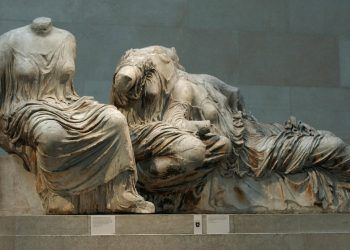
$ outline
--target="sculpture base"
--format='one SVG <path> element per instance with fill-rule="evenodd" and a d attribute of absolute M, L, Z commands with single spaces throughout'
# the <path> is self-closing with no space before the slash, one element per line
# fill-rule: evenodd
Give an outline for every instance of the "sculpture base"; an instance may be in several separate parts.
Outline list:
<path fill-rule="evenodd" d="M 350 243 L 350 214 L 265 214 L 255 215 L 249 214 L 229 215 L 229 234 L 207 234 L 207 216 L 203 214 L 203 235 L 194 235 L 194 216 L 190 214 L 185 215 L 115 215 L 115 235 L 91 235 L 91 216 L 0 216 L 0 249 L 85 249 L 225 249 L 328 249 L 349 249 Z"/>
<path fill-rule="evenodd" d="M 311 213 L 334 212 L 350 212 L 350 194 L 349 187 L 339 188 L 336 193 L 329 185 L 317 183 L 321 178 L 303 178 L 304 174 L 300 174 L 288 177 L 282 177 L 277 174 L 273 174 L 270 178 L 260 179 L 256 180 L 248 176 L 241 178 L 222 178 L 214 172 L 211 177 L 203 188 L 199 201 L 195 206 L 180 210 L 177 206 L 180 204 L 187 204 L 175 196 L 170 199 L 176 203 L 172 208 L 169 204 L 169 193 L 164 196 L 165 200 L 158 198 L 146 196 L 146 199 L 155 202 L 158 213 L 254 213 Z M 35 175 L 23 169 L 23 162 L 15 155 L 0 156 L 0 216 L 31 215 L 45 215 L 42 203 L 36 191 Z M 96 211 L 88 212 L 84 211 L 80 214 L 94 214 Z M 165 210 L 162 204 L 166 204 L 169 208 Z M 193 199 L 192 195 L 188 199 Z"/>
<path fill-rule="evenodd" d="M 18 157 L 14 155 L 8 155 L 0 157 L 0 216 L 5 215 L 39 215 L 44 214 L 44 210 L 40 199 L 36 191 L 35 176 L 29 172 L 24 169 L 22 160 Z"/>

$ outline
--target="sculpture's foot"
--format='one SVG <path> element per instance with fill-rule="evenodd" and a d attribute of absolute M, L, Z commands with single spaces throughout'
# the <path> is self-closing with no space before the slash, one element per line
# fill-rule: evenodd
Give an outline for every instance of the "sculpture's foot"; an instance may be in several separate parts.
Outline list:
<path fill-rule="evenodd" d="M 155 207 L 153 203 L 145 201 L 143 197 L 139 195 L 136 189 L 136 179 L 134 173 L 127 171 L 121 174 L 120 174 L 113 180 L 108 183 L 107 188 L 106 207 L 108 212 L 121 213 L 155 213 Z"/>
<path fill-rule="evenodd" d="M 46 207 L 46 213 L 49 214 L 74 214 L 75 212 L 75 208 L 73 204 L 69 199 L 56 194 L 50 194 L 46 201 L 47 202 Z"/>
<path fill-rule="evenodd" d="M 154 203 L 143 200 L 138 202 L 134 205 L 136 206 L 131 209 L 132 214 L 133 213 L 135 213 L 146 214 L 155 213 L 155 208 Z"/>
<path fill-rule="evenodd" d="M 136 179 L 134 173 L 126 171 L 126 172 L 120 174 L 113 180 L 108 183 L 107 188 L 107 192 L 106 207 L 108 212 L 117 213 L 155 213 L 155 207 L 153 203 L 145 201 L 143 197 L 139 195 L 136 189 Z"/>
<path fill-rule="evenodd" d="M 153 203 L 146 201 L 140 196 L 139 195 L 135 196 L 134 194 L 127 192 L 126 193 L 128 194 L 117 195 L 107 202 L 107 209 L 112 212 L 117 213 L 143 213 L 141 214 L 148 213 L 155 213 L 155 207 Z"/>

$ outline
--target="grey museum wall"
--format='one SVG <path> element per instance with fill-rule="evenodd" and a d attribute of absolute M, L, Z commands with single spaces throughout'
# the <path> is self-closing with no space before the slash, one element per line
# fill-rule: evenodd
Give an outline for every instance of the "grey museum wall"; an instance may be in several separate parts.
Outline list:
<path fill-rule="evenodd" d="M 71 31 L 77 38 L 77 59 L 75 85 L 80 95 L 90 95 L 102 102 L 109 102 L 110 85 L 116 63 L 125 50 L 157 44 L 176 48 L 182 63 L 188 72 L 213 74 L 228 83 L 240 87 L 247 106 L 258 119 L 265 122 L 284 122 L 291 114 L 319 129 L 330 130 L 350 144 L 350 64 L 350 1 L 346 0 L 223 0 L 219 1 L 205 0 L 98 0 L 44 0 L 34 1 L 12 0 L 0 0 L 0 33 L 28 24 L 37 16 L 47 16 L 52 18 L 55 26 Z M 0 155 L 5 153 L 0 150 Z"/>

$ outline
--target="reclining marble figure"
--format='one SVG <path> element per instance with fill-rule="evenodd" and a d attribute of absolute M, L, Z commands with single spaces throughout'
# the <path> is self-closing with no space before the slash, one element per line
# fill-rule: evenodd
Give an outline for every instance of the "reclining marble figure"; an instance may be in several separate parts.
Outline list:
<path fill-rule="evenodd" d="M 175 49 L 158 46 L 152 46 L 140 49 L 132 49 L 126 52 L 116 67 L 112 89 L 112 102 L 125 116 L 129 125 L 131 139 L 138 168 L 139 181 L 138 187 L 142 195 L 153 202 L 158 212 L 249 212 L 272 211 L 349 211 L 350 165 L 350 147 L 330 132 L 318 130 L 291 117 L 285 124 L 269 124 L 261 123 L 246 111 L 238 89 L 227 84 L 212 76 L 187 73 L 180 64 Z"/>
<path fill-rule="evenodd" d="M 137 173 L 127 124 L 125 118 L 114 106 L 101 104 L 89 97 L 79 97 L 74 89 L 72 80 L 75 72 L 75 38 L 71 33 L 53 26 L 50 18 L 37 18 L 29 25 L 7 32 L 0 37 L 0 146 L 10 153 L 15 153 L 23 159 L 26 169 L 36 175 L 36 188 L 47 214 L 111 213 L 118 212 L 151 213 L 155 210 L 153 204 L 144 200 L 136 190 Z"/>

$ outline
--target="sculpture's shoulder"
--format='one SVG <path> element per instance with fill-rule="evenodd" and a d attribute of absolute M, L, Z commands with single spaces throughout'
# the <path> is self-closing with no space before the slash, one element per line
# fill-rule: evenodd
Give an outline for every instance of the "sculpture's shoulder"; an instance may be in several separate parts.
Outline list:
<path fill-rule="evenodd" d="M 22 26 L 24 27 L 17 28 L 9 31 L 5 33 L 0 36 L 0 44 L 3 45 L 10 46 L 12 45 L 23 41 L 23 36 L 25 36 L 28 31 L 28 26 Z"/>
<path fill-rule="evenodd" d="M 175 85 L 174 85 L 172 93 L 173 97 L 178 98 L 179 98 L 183 101 L 187 101 L 190 102 L 192 98 L 193 92 L 193 85 L 192 87 L 193 82 L 191 82 L 188 78 L 180 77 L 179 77 Z"/>
<path fill-rule="evenodd" d="M 232 109 L 239 110 L 244 110 L 244 100 L 242 96 L 238 87 L 230 85 L 224 82 L 218 78 L 214 76 L 206 74 L 192 74 L 185 72 L 181 74 L 186 77 L 188 81 L 192 82 L 197 85 L 199 85 L 206 89 L 206 91 L 210 93 L 215 96 L 219 93 L 226 97 L 228 104 Z"/>
<path fill-rule="evenodd" d="M 208 85 L 226 94 L 231 93 L 239 93 L 239 88 L 230 84 L 228 84 L 216 77 L 211 75 L 205 74 L 193 74 L 185 72 L 181 72 L 180 75 L 184 78 L 185 78 L 190 82 L 201 85 L 208 86 Z"/>
<path fill-rule="evenodd" d="M 66 30 L 55 27 L 54 30 L 55 32 L 61 36 L 66 38 L 68 40 L 75 42 L 76 40 L 74 35 L 70 32 Z"/>
<path fill-rule="evenodd" d="M 10 60 L 11 49 L 13 46 L 16 35 L 20 33 L 20 30 L 21 28 L 13 30 L 12 30 L 0 35 L 0 72 L 1 72 L 6 63 L 6 61 Z"/>
<path fill-rule="evenodd" d="M 29 25 L 11 30 L 5 33 L 0 36 L 0 40 L 4 43 L 6 43 L 11 46 L 16 46 L 16 44 L 20 45 L 24 42 L 22 41 L 26 39 L 31 36 L 33 35 L 30 31 L 30 27 Z M 54 26 L 52 31 L 55 35 L 55 38 L 59 39 L 57 40 L 63 39 L 71 41 L 75 43 L 75 36 L 70 32 L 66 30 L 55 27 Z"/>
<path fill-rule="evenodd" d="M 199 74 L 198 76 L 204 81 L 211 84 L 215 86 L 217 86 L 221 89 L 226 89 L 231 91 L 238 92 L 239 90 L 239 88 L 235 86 L 232 85 L 234 84 L 228 84 L 216 77 L 211 75 L 205 74 Z"/>

